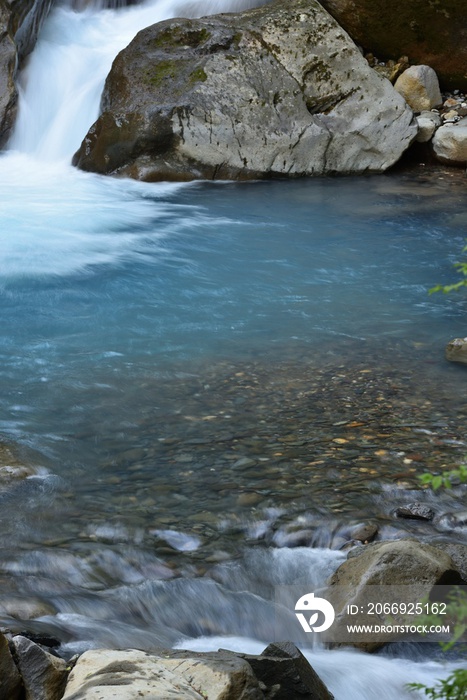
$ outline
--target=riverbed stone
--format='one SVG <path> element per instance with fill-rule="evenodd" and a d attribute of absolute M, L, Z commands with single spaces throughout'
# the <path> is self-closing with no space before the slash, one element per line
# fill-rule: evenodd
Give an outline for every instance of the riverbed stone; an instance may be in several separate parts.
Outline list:
<path fill-rule="evenodd" d="M 433 520 L 435 513 L 432 508 L 424 504 L 417 502 L 413 502 L 398 507 L 395 511 L 395 515 L 400 518 L 407 519 L 413 519 L 429 521 Z"/>
<path fill-rule="evenodd" d="M 401 94 L 412 109 L 416 112 L 420 112 L 431 109 L 442 104 L 442 99 L 438 79 L 436 73 L 430 66 L 424 65 L 412 65 L 400 75 L 395 84 L 395 89 Z"/>
<path fill-rule="evenodd" d="M 355 540 L 362 543 L 367 543 L 372 541 L 377 535 L 379 530 L 378 526 L 374 523 L 361 523 L 354 526 L 349 533 L 351 540 Z"/>
<path fill-rule="evenodd" d="M 420 143 L 426 143 L 430 140 L 438 127 L 441 126 L 441 118 L 438 112 L 423 110 L 416 118 L 418 126 L 418 132 L 415 140 Z"/>
<path fill-rule="evenodd" d="M 467 338 L 455 338 L 448 343 L 445 350 L 445 355 L 447 360 L 453 362 L 467 364 Z M 466 130 L 466 158 L 467 156 L 467 128 Z M 443 127 L 443 129 L 447 129 L 449 127 Z"/>
<path fill-rule="evenodd" d="M 446 531 L 465 530 L 467 527 L 467 509 L 462 511 L 455 511 L 446 513 L 441 516 L 436 522 L 437 529 L 442 531 Z"/>
<path fill-rule="evenodd" d="M 25 700 L 61 700 L 64 691 L 68 673 L 65 661 L 45 651 L 42 647 L 25 637 L 17 634 L 13 639 L 18 666 L 25 689 Z"/>
<path fill-rule="evenodd" d="M 153 700 L 204 700 L 207 696 L 211 700 L 263 700 L 264 694 L 249 664 L 232 652 L 202 653 L 183 651 L 163 650 L 151 654 L 137 650 L 100 650 L 86 651 L 79 659 L 70 675 L 63 700 L 132 700 L 137 697 L 147 697 Z"/>
<path fill-rule="evenodd" d="M 387 601 L 388 591 L 393 590 L 397 596 L 404 597 L 403 603 L 416 603 L 428 597 L 434 585 L 457 585 L 463 583 L 463 579 L 450 556 L 439 549 L 412 539 L 371 543 L 364 548 L 352 549 L 347 559 L 328 580 L 327 597 L 334 606 L 336 618 L 332 628 L 332 638 L 337 646 L 344 644 L 353 646 L 367 652 L 373 652 L 388 642 L 394 641 L 398 638 L 392 632 L 371 641 L 368 634 L 347 633 L 347 625 L 370 624 L 365 613 L 369 601 L 383 603 Z M 358 611 L 354 616 L 347 613 L 347 605 L 355 605 Z M 377 623 L 384 623 L 380 618 Z"/>
<path fill-rule="evenodd" d="M 244 179 L 384 171 L 398 160 L 417 135 L 417 126 L 411 110 L 389 82 L 375 73 L 352 41 L 316 0 L 294 0 L 288 3 L 276 1 L 242 13 L 211 16 L 196 20 L 180 19 L 166 20 L 145 29 L 115 59 L 103 92 L 100 117 L 89 130 L 72 162 L 83 170 L 147 180 Z"/>
<path fill-rule="evenodd" d="M 436 131 L 432 140 L 433 151 L 437 160 L 444 164 L 462 166 L 467 165 L 467 118 L 464 117 L 452 123 L 446 123 Z M 455 361 L 465 361 L 463 360 L 452 360 Z"/>
<path fill-rule="evenodd" d="M 50 614 L 54 614 L 55 610 L 51 605 L 37 598 L 29 597 L 26 598 L 18 595 L 0 595 L 0 614 L 19 619 L 20 620 L 28 620 Z"/>
<path fill-rule="evenodd" d="M 467 88 L 467 33 L 465 0 L 443 0 L 442 2 L 421 0 L 407 0 L 396 5 L 385 0 L 321 0 L 323 4 L 355 41 L 367 51 L 371 51 L 383 60 L 394 59 L 402 53 L 407 54 L 413 64 L 428 64 L 436 71 L 444 88 Z"/>

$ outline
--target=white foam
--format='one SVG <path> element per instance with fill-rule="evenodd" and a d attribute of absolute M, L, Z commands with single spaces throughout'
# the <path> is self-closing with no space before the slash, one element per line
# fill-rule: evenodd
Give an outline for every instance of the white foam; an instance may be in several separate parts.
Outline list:
<path fill-rule="evenodd" d="M 69 274 L 84 271 L 97 264 L 115 263 L 122 259 L 144 255 L 150 246 L 153 253 L 155 244 L 163 239 L 165 234 L 158 222 L 167 212 L 167 206 L 156 198 L 169 196 L 182 186 L 174 184 L 149 185 L 100 177 L 78 171 L 62 163 L 39 164 L 37 160 L 26 155 L 9 153 L 0 158 L 0 190 L 2 194 L 2 205 L 0 213 L 0 281 L 20 277 Z M 153 224 L 148 232 L 149 223 Z"/>
<path fill-rule="evenodd" d="M 304 651 L 305 655 L 314 669 L 337 700 L 413 700 L 424 697 L 423 693 L 414 692 L 407 689 L 407 684 L 416 682 L 434 686 L 440 678 L 445 678 L 456 668 L 464 665 L 460 662 L 440 663 L 432 661 L 413 661 L 405 659 L 371 655 L 354 650 L 330 650 Z M 216 651 L 221 648 L 248 654 L 260 654 L 268 644 L 251 638 L 223 636 L 215 637 L 202 637 L 178 642 L 174 648 L 196 651 Z"/>

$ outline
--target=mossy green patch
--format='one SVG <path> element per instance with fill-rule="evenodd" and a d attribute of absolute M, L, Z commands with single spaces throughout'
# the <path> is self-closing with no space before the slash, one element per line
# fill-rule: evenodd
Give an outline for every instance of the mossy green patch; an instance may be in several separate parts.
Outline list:
<path fill-rule="evenodd" d="M 176 81 L 180 88 L 185 84 L 185 88 L 189 88 L 199 82 L 205 82 L 208 77 L 202 65 L 190 71 L 191 65 L 187 61 L 173 59 L 175 60 L 164 60 L 153 63 L 145 72 L 144 78 L 147 85 L 158 88 L 170 81 Z"/>
<path fill-rule="evenodd" d="M 205 27 L 197 28 L 189 26 L 185 26 L 175 25 L 177 26 L 167 27 L 160 31 L 156 37 L 151 42 L 152 46 L 156 48 L 173 48 L 183 46 L 187 46 L 195 48 L 208 41 L 211 37 L 211 33 Z"/>
<path fill-rule="evenodd" d="M 178 62 L 174 60 L 165 60 L 153 64 L 145 73 L 145 83 L 158 87 L 165 79 L 174 79 L 177 73 Z"/>
<path fill-rule="evenodd" d="M 188 80 L 192 83 L 199 82 L 205 82 L 207 79 L 207 75 L 203 67 L 199 66 L 201 67 L 196 68 L 190 75 Z"/>

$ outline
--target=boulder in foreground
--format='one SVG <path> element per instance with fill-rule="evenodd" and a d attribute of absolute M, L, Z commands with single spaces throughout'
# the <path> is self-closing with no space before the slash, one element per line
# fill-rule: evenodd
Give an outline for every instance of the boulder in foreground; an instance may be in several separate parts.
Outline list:
<path fill-rule="evenodd" d="M 337 634 L 342 644 L 347 644 L 368 652 L 375 651 L 386 643 L 397 640 L 397 633 L 388 632 L 372 639 L 367 632 L 348 631 L 348 625 L 367 625 L 369 619 L 367 614 L 368 604 L 374 591 L 380 601 L 385 601 L 384 596 L 389 587 L 396 590 L 401 601 L 408 606 L 428 598 L 434 586 L 439 585 L 445 586 L 458 585 L 465 583 L 451 557 L 439 549 L 412 539 L 399 540 L 374 543 L 351 551 L 347 559 L 336 571 L 329 580 L 327 592 L 336 612 L 336 618 L 333 628 L 333 635 Z M 374 619 L 378 624 L 386 624 L 384 616 L 376 615 Z M 349 605 L 355 606 L 356 614 L 349 615 Z M 408 622 L 412 623 L 415 618 L 411 617 Z M 394 622 L 389 619 L 389 626 Z"/>
<path fill-rule="evenodd" d="M 390 83 L 372 70 L 348 36 L 316 0 L 294 0 L 288 3 L 278 1 L 244 13 L 217 15 L 196 20 L 180 19 L 168 20 L 144 29 L 116 58 L 104 88 L 101 117 L 93 124 L 72 162 L 84 170 L 145 180 L 244 179 L 384 171 L 398 160 L 416 136 L 417 130 L 412 111 Z"/>
<path fill-rule="evenodd" d="M 216 652 L 197 652 L 181 650 L 159 650 L 149 653 L 137 650 L 93 650 L 85 652 L 78 660 L 70 675 L 63 700 L 131 700 L 137 697 L 147 697 L 153 700 L 175 698 L 179 700 L 255 700 L 304 698 L 302 700 L 334 700 L 332 696 L 301 653 L 292 643 L 271 644 L 260 656 L 243 655 L 224 650 Z"/>

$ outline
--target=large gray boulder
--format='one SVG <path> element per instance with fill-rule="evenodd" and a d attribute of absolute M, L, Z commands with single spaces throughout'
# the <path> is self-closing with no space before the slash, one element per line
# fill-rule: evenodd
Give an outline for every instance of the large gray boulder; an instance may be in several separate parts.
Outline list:
<path fill-rule="evenodd" d="M 305 700 L 333 700 L 333 696 L 295 645 L 290 642 L 272 643 L 259 655 L 240 654 L 225 650 L 214 652 L 198 652 L 183 650 L 158 649 L 150 653 L 132 649 L 123 651 L 103 649 L 87 651 L 78 660 L 69 677 L 63 700 L 132 700 L 137 697 L 147 697 L 153 700 L 175 698 L 179 700 L 273 700 L 291 700 L 296 697 Z"/>
<path fill-rule="evenodd" d="M 70 675 L 63 700 L 94 700 L 98 698 L 105 700 L 132 700 L 138 697 L 147 697 L 153 700 L 167 700 L 172 697 L 181 700 L 202 700 L 207 697 L 211 700 L 264 700 L 264 694 L 248 663 L 231 652 L 205 653 L 168 651 L 162 655 L 152 654 L 137 650 L 101 650 L 86 651 L 79 659 Z"/>
<path fill-rule="evenodd" d="M 10 2 L 6 0 L 0 0 L 0 148 L 4 145 L 9 138 L 16 116 L 18 95 L 15 81 L 18 70 L 27 56 L 33 48 L 39 31 L 51 5 L 52 0 L 14 0 Z"/>
<path fill-rule="evenodd" d="M 410 109 L 388 81 L 374 73 L 349 37 L 315 0 L 278 1 L 238 14 L 217 15 L 196 20 L 176 19 L 162 22 L 143 30 L 115 60 L 103 91 L 101 116 L 90 129 L 72 162 L 83 170 L 147 180 L 238 179 L 384 171 L 397 161 L 416 136 L 417 127 Z"/>
<path fill-rule="evenodd" d="M 385 614 L 368 615 L 368 602 L 380 603 L 395 602 L 415 605 L 423 600 L 428 600 L 434 586 L 447 586 L 464 584 L 463 579 L 450 555 L 437 548 L 412 539 L 404 539 L 370 544 L 352 551 L 345 562 L 337 569 L 328 582 L 327 599 L 333 604 L 336 616 L 332 629 L 332 638 L 339 644 L 351 645 L 368 652 L 374 651 L 387 642 L 400 640 L 400 635 L 391 633 L 378 635 L 347 630 L 347 625 L 357 625 L 386 624 L 387 617 L 390 624 L 402 622 Z M 355 614 L 349 614 L 349 605 L 354 606 Z M 410 617 L 404 623 L 413 623 L 416 618 Z"/>

